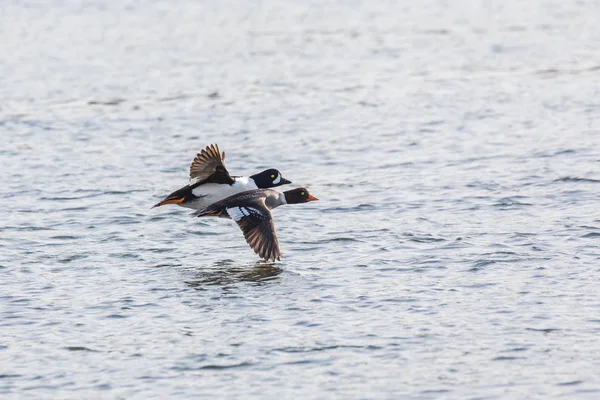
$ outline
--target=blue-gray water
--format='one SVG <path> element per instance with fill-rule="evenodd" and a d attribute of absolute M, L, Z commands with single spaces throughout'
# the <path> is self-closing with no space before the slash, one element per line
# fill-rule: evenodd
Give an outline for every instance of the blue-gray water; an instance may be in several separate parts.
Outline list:
<path fill-rule="evenodd" d="M 431 399 L 599 398 L 600 394 L 600 121 L 600 3 L 592 1 L 530 1 L 320 2 L 66 1 L 4 2 L 0 7 L 0 171 L 0 397 L 4 399 L 185 399 L 218 398 L 263 399 Z M 321 201 L 274 210 L 275 222 L 285 260 L 270 266 L 261 265 L 231 221 L 190 219 L 188 210 L 173 206 L 150 209 L 163 196 L 185 184 L 190 161 L 201 148 L 216 141 L 227 154 L 227 166 L 233 174 L 249 174 L 275 166 L 297 186 L 306 185 Z"/>

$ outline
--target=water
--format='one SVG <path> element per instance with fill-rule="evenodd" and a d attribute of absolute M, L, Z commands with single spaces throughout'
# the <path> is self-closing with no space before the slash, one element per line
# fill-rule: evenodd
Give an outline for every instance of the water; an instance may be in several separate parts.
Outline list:
<path fill-rule="evenodd" d="M 55 0 L 44 3 L 4 2 L 0 16 L 0 135 L 0 208 L 0 396 L 4 399 L 54 398 L 67 399 L 225 398 L 276 399 L 598 398 L 600 394 L 600 300 L 598 296 L 600 246 L 600 113 L 598 2 L 390 2 L 192 2 L 188 1 L 70 2 Z M 269 266 L 259 262 L 231 221 L 190 219 L 188 210 L 173 206 L 150 209 L 163 196 L 185 184 L 189 162 L 202 147 L 215 142 L 227 152 L 227 165 L 232 174 L 249 174 L 276 166 L 297 186 L 307 186 L 321 201 L 279 208 L 273 214 L 285 260 Z"/>

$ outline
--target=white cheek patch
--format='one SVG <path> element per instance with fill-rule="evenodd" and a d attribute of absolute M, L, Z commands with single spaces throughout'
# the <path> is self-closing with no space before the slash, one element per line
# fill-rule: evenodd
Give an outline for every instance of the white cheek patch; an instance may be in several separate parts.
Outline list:
<path fill-rule="evenodd" d="M 279 184 L 281 180 L 281 176 L 279 173 L 276 178 L 276 179 L 273 180 L 274 185 L 275 184 Z"/>

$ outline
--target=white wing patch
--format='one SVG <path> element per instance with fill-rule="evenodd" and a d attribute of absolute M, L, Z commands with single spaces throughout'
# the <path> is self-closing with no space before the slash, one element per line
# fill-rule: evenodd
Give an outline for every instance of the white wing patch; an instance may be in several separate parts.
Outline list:
<path fill-rule="evenodd" d="M 256 209 L 255 208 L 242 206 L 243 207 L 236 207 L 226 208 L 227 212 L 232 219 L 237 222 L 238 221 L 243 218 L 251 215 L 252 214 L 259 214 L 260 216 L 260 212 Z"/>

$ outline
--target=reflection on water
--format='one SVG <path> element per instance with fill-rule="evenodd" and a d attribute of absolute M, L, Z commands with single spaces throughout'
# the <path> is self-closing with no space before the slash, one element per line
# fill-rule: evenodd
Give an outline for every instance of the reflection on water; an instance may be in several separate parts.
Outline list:
<path fill-rule="evenodd" d="M 262 260 L 251 264 L 240 264 L 230 259 L 226 259 L 214 263 L 207 267 L 196 266 L 185 269 L 193 273 L 192 277 L 185 280 L 186 284 L 195 289 L 201 289 L 206 286 L 217 285 L 228 285 L 243 282 L 252 282 L 258 284 L 268 281 L 279 279 L 279 275 L 283 272 L 283 268 Z"/>

